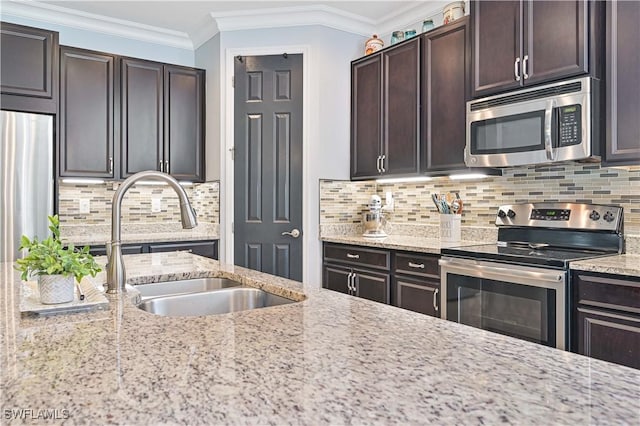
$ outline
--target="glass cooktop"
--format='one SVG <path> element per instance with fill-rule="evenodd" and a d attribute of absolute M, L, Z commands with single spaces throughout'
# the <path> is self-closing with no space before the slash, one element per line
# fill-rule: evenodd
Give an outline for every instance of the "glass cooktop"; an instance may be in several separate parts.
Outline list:
<path fill-rule="evenodd" d="M 446 255 L 475 259 L 480 260 L 489 260 L 522 265 L 537 265 L 557 268 L 560 269 L 567 269 L 570 262 L 609 255 L 607 253 L 596 251 L 572 249 L 567 249 L 555 247 L 537 247 L 533 248 L 526 245 L 514 244 L 505 246 L 501 246 L 496 244 L 483 244 L 479 245 L 447 248 L 441 248 L 441 254 Z"/>

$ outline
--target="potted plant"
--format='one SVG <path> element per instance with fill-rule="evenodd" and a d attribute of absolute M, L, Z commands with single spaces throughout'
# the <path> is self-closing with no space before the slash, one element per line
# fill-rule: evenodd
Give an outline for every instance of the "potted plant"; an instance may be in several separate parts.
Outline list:
<path fill-rule="evenodd" d="M 22 273 L 21 278 L 26 281 L 32 276 L 37 276 L 41 303 L 46 304 L 64 303 L 73 301 L 75 284 L 74 279 L 79 282 L 87 275 L 95 276 L 101 269 L 89 252 L 88 246 L 78 250 L 72 243 L 65 248 L 60 239 L 59 220 L 58 215 L 48 217 L 50 224 L 49 229 L 53 235 L 39 242 L 36 237 L 32 240 L 23 235 L 21 239 L 20 250 L 27 249 L 28 253 L 25 257 L 16 261 L 16 269 Z"/>

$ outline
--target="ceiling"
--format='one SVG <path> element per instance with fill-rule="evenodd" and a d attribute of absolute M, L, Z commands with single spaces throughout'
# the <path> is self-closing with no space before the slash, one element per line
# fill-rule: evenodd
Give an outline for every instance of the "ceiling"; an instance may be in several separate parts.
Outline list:
<path fill-rule="evenodd" d="M 447 1 L 403 0 L 386 0 L 350 1 L 330 0 L 326 1 L 308 0 L 286 1 L 247 1 L 243 0 L 229 1 L 159 1 L 155 0 L 113 1 L 53 1 L 43 0 L 39 1 L 1 0 L 2 13 L 29 15 L 28 10 L 38 9 L 37 15 L 41 18 L 65 15 L 73 16 L 73 20 L 66 18 L 66 26 L 82 20 L 86 29 L 90 22 L 104 32 L 107 27 L 130 27 L 141 31 L 162 33 L 188 39 L 191 48 L 197 47 L 219 31 L 284 26 L 320 24 L 368 36 L 375 32 L 382 34 L 440 12 Z"/>

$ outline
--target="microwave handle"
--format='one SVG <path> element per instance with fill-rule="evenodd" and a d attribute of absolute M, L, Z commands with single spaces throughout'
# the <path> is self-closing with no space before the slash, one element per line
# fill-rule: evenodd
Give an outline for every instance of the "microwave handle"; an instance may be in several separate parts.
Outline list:
<path fill-rule="evenodd" d="M 547 159 L 551 161 L 555 160 L 555 153 L 553 149 L 552 138 L 552 130 L 553 112 L 557 102 L 553 99 L 548 101 L 545 111 L 544 138 L 545 146 L 545 150 Z"/>

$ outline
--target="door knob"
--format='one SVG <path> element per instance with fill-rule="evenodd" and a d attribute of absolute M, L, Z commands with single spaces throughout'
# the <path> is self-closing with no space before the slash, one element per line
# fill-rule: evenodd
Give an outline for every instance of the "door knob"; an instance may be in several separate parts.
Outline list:
<path fill-rule="evenodd" d="M 288 232 L 282 232 L 281 236 L 282 234 L 283 236 L 287 235 L 290 236 L 294 238 L 298 238 L 300 236 L 301 232 L 297 229 L 293 229 L 292 231 Z"/>

